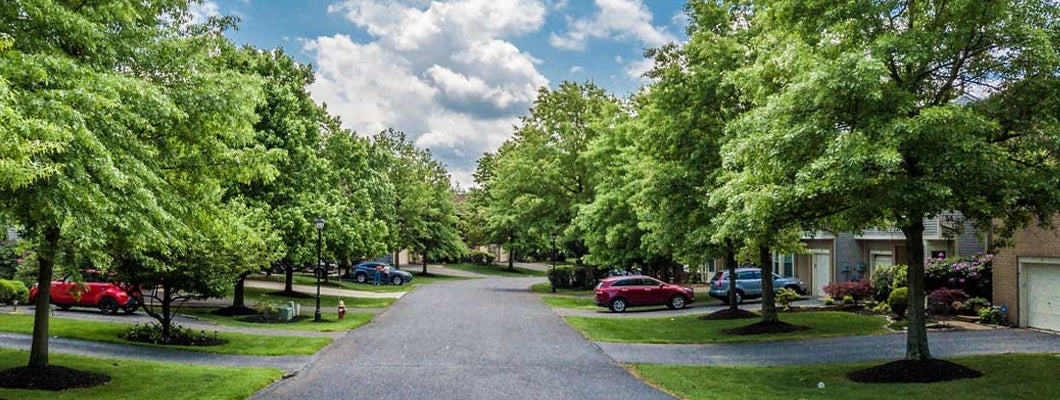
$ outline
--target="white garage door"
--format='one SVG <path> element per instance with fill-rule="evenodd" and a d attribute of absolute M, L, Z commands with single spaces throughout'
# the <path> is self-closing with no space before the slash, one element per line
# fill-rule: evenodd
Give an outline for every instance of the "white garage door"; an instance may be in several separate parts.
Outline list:
<path fill-rule="evenodd" d="M 1023 293 L 1027 326 L 1035 328 L 1060 331 L 1060 265 L 1044 264 L 1023 264 Z"/>

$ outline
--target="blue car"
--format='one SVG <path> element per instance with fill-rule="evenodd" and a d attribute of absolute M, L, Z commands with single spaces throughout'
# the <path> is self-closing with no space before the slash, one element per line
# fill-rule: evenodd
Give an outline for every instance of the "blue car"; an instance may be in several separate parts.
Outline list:
<path fill-rule="evenodd" d="M 741 304 L 745 298 L 756 298 L 762 296 L 762 285 L 761 268 L 737 268 L 736 273 L 736 303 Z M 709 296 L 728 303 L 729 297 L 729 288 L 730 284 L 728 271 L 718 271 L 711 280 Z M 782 288 L 792 289 L 801 295 L 807 294 L 807 288 L 804 282 L 797 278 L 786 278 L 773 274 L 774 293 Z"/>
<path fill-rule="evenodd" d="M 357 264 L 352 268 L 348 274 L 344 275 L 344 278 L 353 279 L 359 283 L 369 283 L 373 281 L 377 266 L 386 267 L 387 263 L 372 261 L 366 261 Z M 413 275 L 408 272 L 399 270 L 391 266 L 389 274 L 383 274 L 381 278 L 381 282 L 397 285 L 402 285 L 409 282 L 413 279 Z"/>

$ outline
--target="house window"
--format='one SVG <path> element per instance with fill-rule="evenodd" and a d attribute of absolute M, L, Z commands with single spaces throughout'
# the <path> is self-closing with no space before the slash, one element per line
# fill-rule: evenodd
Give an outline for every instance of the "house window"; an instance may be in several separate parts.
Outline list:
<path fill-rule="evenodd" d="M 794 264 L 795 256 L 793 253 L 785 254 L 774 252 L 772 261 L 773 267 L 773 272 L 784 277 L 790 277 L 794 276 Z"/>

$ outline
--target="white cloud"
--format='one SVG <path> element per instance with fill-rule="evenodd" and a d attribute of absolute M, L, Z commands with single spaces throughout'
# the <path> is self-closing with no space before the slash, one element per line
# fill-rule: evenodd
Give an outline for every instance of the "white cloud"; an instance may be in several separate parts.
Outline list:
<path fill-rule="evenodd" d="M 544 25 L 546 10 L 544 0 L 458 0 L 450 2 L 405 0 L 351 0 L 329 7 L 329 11 L 339 13 L 373 37 L 361 44 L 345 34 L 306 40 L 305 47 L 317 69 L 317 79 L 310 89 L 315 99 L 326 102 L 332 113 L 340 116 L 345 126 L 368 136 L 388 127 L 403 131 L 421 148 L 429 148 L 438 159 L 447 164 L 454 180 L 464 187 L 471 186 L 471 174 L 481 153 L 494 150 L 512 134 L 512 127 L 531 105 L 539 88 L 548 85 L 548 81 L 537 69 L 540 61 L 508 41 L 509 37 L 536 32 Z"/>
<path fill-rule="evenodd" d="M 616 55 L 614 59 L 616 63 L 617 63 L 621 64 L 623 61 L 623 57 L 620 55 Z"/>
<path fill-rule="evenodd" d="M 665 27 L 657 27 L 652 25 L 652 15 L 649 9 L 639 0 L 594 0 L 600 10 L 590 18 L 568 19 L 569 31 L 563 34 L 551 33 L 549 40 L 550 44 L 557 49 L 583 51 L 588 40 L 592 38 L 607 39 L 624 41 L 634 39 L 649 47 L 656 47 L 677 40 Z"/>
<path fill-rule="evenodd" d="M 571 66 L 569 73 L 573 75 L 574 74 L 578 74 L 584 71 L 584 68 L 580 66 L 573 66 L 572 68 Z"/>
<path fill-rule="evenodd" d="M 631 78 L 642 80 L 646 80 L 643 75 L 650 70 L 654 65 L 654 59 L 642 59 L 640 60 L 634 61 L 627 65 L 625 69 L 626 74 Z"/>
<path fill-rule="evenodd" d="M 189 12 L 191 15 L 191 24 L 202 24 L 210 17 L 221 16 L 220 8 L 215 1 L 205 1 L 201 3 L 196 3 L 194 2 L 189 4 Z"/>

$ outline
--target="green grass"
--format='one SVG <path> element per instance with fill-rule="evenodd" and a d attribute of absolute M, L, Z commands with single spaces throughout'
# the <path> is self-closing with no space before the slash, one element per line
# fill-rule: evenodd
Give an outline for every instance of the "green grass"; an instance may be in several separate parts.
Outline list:
<path fill-rule="evenodd" d="M 331 342 L 332 338 L 315 338 L 254 335 L 230 332 L 218 332 L 217 337 L 227 340 L 227 344 L 215 346 L 167 346 L 128 341 L 118 337 L 130 329 L 134 324 L 82 320 L 52 317 L 50 321 L 49 334 L 53 337 L 58 337 L 150 347 L 223 354 L 272 356 L 281 355 L 312 355 Z M 28 334 L 32 334 L 33 326 L 33 315 L 24 315 L 0 314 L 0 331 Z M 208 336 L 214 332 L 205 332 Z"/>
<path fill-rule="evenodd" d="M 731 335 L 722 333 L 723 329 L 733 328 L 755 323 L 756 319 L 702 321 L 699 315 L 695 315 L 666 318 L 607 318 L 565 317 L 567 322 L 592 341 L 630 343 L 687 344 L 752 342 L 879 334 L 889 333 L 884 327 L 886 320 L 883 316 L 866 316 L 843 312 L 802 312 L 781 315 L 780 320 L 792 324 L 812 327 L 811 329 L 781 334 L 743 335 Z"/>
<path fill-rule="evenodd" d="M 49 355 L 52 364 L 87 371 L 105 374 L 111 377 L 111 381 L 107 384 L 92 388 L 74 389 L 59 392 L 0 388 L 0 398 L 12 400 L 28 399 L 81 400 L 85 399 L 136 400 L 158 394 L 167 399 L 244 399 L 281 378 L 284 372 L 275 369 L 261 368 L 190 365 L 124 360 L 102 359 L 53 353 Z M 27 365 L 29 351 L 0 349 L 0 370 Z"/>
<path fill-rule="evenodd" d="M 497 264 L 491 265 L 479 265 L 464 263 L 457 263 L 455 264 L 446 264 L 446 268 L 448 268 L 470 272 L 486 275 L 498 276 L 521 277 L 529 276 L 538 277 L 542 277 L 547 276 L 547 272 L 530 269 L 515 267 L 515 272 L 509 271 L 506 264 L 502 265 Z"/>
<path fill-rule="evenodd" d="M 348 312 L 343 320 L 339 320 L 336 312 L 322 312 L 322 322 L 314 322 L 312 319 L 315 308 L 301 308 L 302 314 L 311 318 L 295 322 L 270 324 L 247 322 L 239 320 L 247 316 L 219 316 L 211 313 L 218 308 L 189 308 L 181 308 L 180 313 L 194 316 L 199 319 L 208 321 L 223 325 L 255 328 L 285 330 L 295 330 L 329 332 L 345 331 L 355 329 L 368 323 L 373 319 L 374 313 L 356 313 Z"/>
<path fill-rule="evenodd" d="M 589 296 L 594 294 L 594 289 L 579 289 L 557 288 L 556 294 L 569 295 L 584 295 Z M 531 291 L 535 293 L 550 294 L 552 293 L 551 288 L 551 284 L 548 282 L 544 282 L 531 285 Z"/>
<path fill-rule="evenodd" d="M 593 298 L 581 297 L 557 296 L 543 296 L 542 300 L 551 307 L 572 309 L 591 310 L 603 310 L 604 308 L 597 306 Z"/>
<path fill-rule="evenodd" d="M 338 302 L 341 298 L 348 309 L 355 308 L 385 308 L 391 305 L 397 299 L 389 298 L 374 298 L 331 296 L 322 294 L 320 297 L 322 310 L 337 312 Z M 247 287 L 245 293 L 245 300 L 249 302 L 257 302 L 263 299 L 267 299 L 274 302 L 285 304 L 291 300 L 301 305 L 304 314 L 305 307 L 311 307 L 315 309 L 316 304 L 315 291 L 312 293 L 303 293 L 313 297 L 292 297 L 275 294 L 278 291 L 271 289 L 253 288 Z"/>
<path fill-rule="evenodd" d="M 1053 355 L 1010 355 L 964 357 L 949 360 L 985 373 L 981 378 L 928 384 L 868 384 L 849 381 L 844 374 L 883 363 L 809 365 L 777 367 L 719 367 L 652 365 L 638 364 L 630 366 L 631 370 L 648 382 L 684 399 L 699 400 L 717 399 L 732 400 L 854 399 L 881 400 L 908 399 L 1053 399 L 1060 398 L 1060 382 L 1056 378 L 1056 371 L 1060 371 L 1060 357 Z M 825 389 L 818 389 L 817 382 L 825 382 Z"/>

